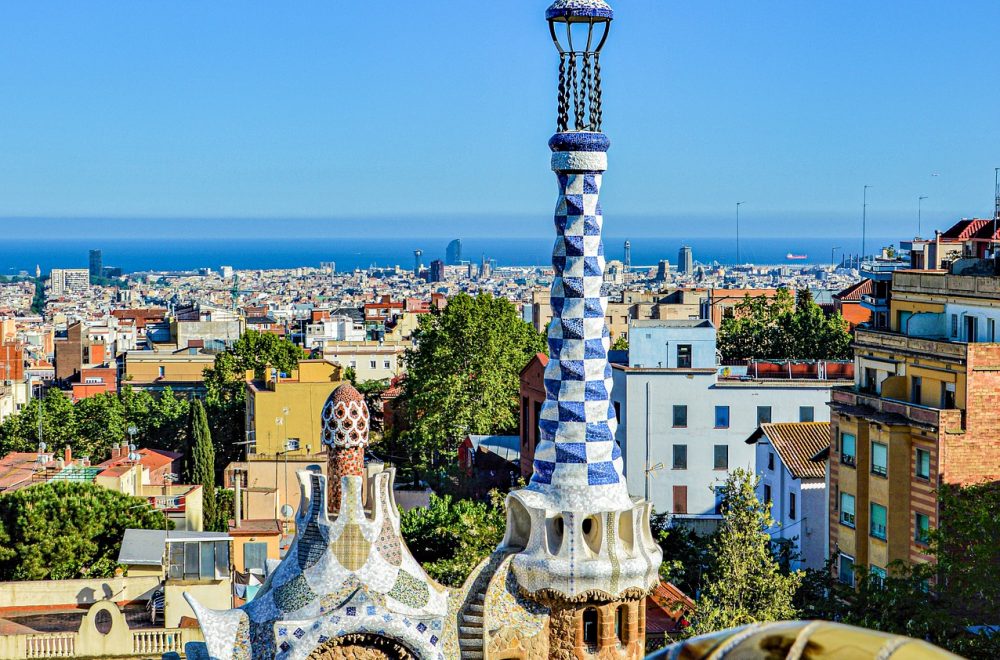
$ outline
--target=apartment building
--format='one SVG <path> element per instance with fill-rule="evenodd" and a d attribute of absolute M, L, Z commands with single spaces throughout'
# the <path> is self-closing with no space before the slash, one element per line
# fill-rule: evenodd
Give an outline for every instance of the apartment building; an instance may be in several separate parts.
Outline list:
<path fill-rule="evenodd" d="M 853 366 L 836 362 L 786 362 L 758 361 L 739 366 L 719 366 L 716 357 L 716 329 L 709 320 L 667 321 L 633 321 L 630 327 L 628 364 L 612 364 L 614 386 L 611 397 L 619 423 L 616 436 L 621 447 L 630 493 L 650 498 L 656 509 L 703 526 L 714 526 L 722 493 L 718 490 L 734 467 L 756 470 L 756 449 L 745 441 L 761 425 L 776 422 L 829 422 L 828 403 L 832 386 L 852 380 Z"/>
<path fill-rule="evenodd" d="M 86 291 L 90 285 L 90 270 L 85 268 L 83 269 L 52 269 L 50 273 L 49 287 L 51 296 L 56 297 L 70 293 Z"/>
<path fill-rule="evenodd" d="M 323 358 L 329 362 L 337 363 L 345 369 L 349 368 L 353 369 L 359 382 L 370 380 L 390 380 L 403 372 L 403 356 L 406 350 L 414 345 L 410 342 L 346 341 L 348 342 L 326 342 L 323 348 Z"/>
<path fill-rule="evenodd" d="M 853 583 L 856 566 L 883 575 L 892 561 L 927 562 L 927 532 L 938 525 L 941 514 L 935 492 L 944 484 L 962 485 L 1000 478 L 1000 348 L 995 330 L 1000 322 L 1000 276 L 994 275 L 992 262 L 958 259 L 949 270 L 896 270 L 892 275 L 886 328 L 858 328 L 855 340 L 855 385 L 833 390 L 829 517 L 831 551 L 837 558 L 841 581 Z"/>

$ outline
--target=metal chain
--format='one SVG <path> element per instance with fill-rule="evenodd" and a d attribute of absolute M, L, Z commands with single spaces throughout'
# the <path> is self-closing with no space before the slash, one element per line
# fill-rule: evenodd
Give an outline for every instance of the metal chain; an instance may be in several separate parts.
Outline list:
<path fill-rule="evenodd" d="M 558 103 L 557 128 L 557 132 L 564 132 L 568 130 L 568 117 L 569 95 L 566 78 L 566 54 L 560 55 L 559 70 Z"/>
<path fill-rule="evenodd" d="M 577 72 L 577 54 L 574 52 L 569 52 L 569 59 L 568 75 L 570 80 L 575 123 L 574 129 L 578 131 L 583 122 L 582 111 L 580 104 L 580 95 L 579 82 Z"/>
<path fill-rule="evenodd" d="M 589 120 L 584 128 L 587 130 L 593 130 L 593 111 L 594 91 L 591 76 L 591 66 L 590 59 L 592 54 L 586 51 L 583 55 L 583 66 L 581 80 L 581 103 L 578 111 L 581 125 L 583 124 L 584 112 L 583 103 L 584 99 L 588 102 L 590 110 Z"/>
<path fill-rule="evenodd" d="M 592 130 L 600 132 L 602 129 L 602 101 L 601 80 L 600 53 L 594 53 L 594 75 L 593 94 L 591 106 L 591 121 L 593 125 Z"/>

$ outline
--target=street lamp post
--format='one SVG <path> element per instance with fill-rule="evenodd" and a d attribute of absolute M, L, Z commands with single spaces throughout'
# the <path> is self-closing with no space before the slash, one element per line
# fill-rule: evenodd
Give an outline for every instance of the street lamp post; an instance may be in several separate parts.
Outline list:
<path fill-rule="evenodd" d="M 740 257 L 740 206 L 746 202 L 742 201 L 736 203 L 736 263 L 738 266 L 741 262 Z"/>
<path fill-rule="evenodd" d="M 865 261 L 866 251 L 866 224 L 867 202 L 867 190 L 872 186 L 865 184 L 863 191 L 863 216 L 861 261 Z"/>
<path fill-rule="evenodd" d="M 922 201 L 929 197 L 925 195 L 923 195 L 918 197 L 918 227 L 917 238 L 920 238 L 922 233 Z"/>

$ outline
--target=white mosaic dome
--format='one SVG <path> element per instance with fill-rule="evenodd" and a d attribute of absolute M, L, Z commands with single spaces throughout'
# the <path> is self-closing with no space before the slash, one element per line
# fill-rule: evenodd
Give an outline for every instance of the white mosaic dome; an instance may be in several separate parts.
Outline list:
<path fill-rule="evenodd" d="M 370 415 L 363 396 L 350 383 L 345 383 L 334 390 L 327 400 L 322 411 L 322 441 L 326 446 L 341 448 L 363 447 L 368 445 Z"/>

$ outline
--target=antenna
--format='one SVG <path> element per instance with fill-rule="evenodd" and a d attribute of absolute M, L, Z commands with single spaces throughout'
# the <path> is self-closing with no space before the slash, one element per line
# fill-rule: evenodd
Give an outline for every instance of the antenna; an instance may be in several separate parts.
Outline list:
<path fill-rule="evenodd" d="M 995 168 L 995 208 L 993 220 L 993 225 L 990 245 L 994 260 L 997 260 L 997 255 L 996 244 L 998 219 L 1000 219 L 1000 168 Z"/>

